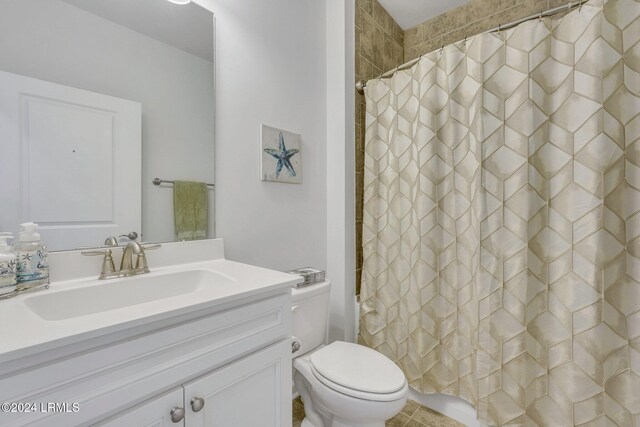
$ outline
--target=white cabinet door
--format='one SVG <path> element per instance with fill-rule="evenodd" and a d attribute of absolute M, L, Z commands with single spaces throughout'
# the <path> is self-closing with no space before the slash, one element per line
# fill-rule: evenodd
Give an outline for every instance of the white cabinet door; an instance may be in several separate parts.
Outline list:
<path fill-rule="evenodd" d="M 141 230 L 141 104 L 135 102 L 0 71 L 0 184 L 0 198 L 3 207 L 0 211 L 0 231 L 16 231 L 20 222 L 34 221 L 40 224 L 40 233 L 48 247 L 53 250 L 102 245 L 106 237 Z"/>
<path fill-rule="evenodd" d="M 291 346 L 289 341 L 283 341 L 248 356 L 185 385 L 186 427 L 290 427 L 292 422 L 291 409 Z M 203 403 L 202 409 L 198 408 L 198 403 Z"/>
<path fill-rule="evenodd" d="M 172 410 L 183 409 L 183 388 L 177 388 L 172 391 L 148 401 L 128 410 L 124 414 L 114 416 L 103 422 L 97 424 L 96 427 L 185 427 L 185 418 L 178 421 L 172 421 Z"/>

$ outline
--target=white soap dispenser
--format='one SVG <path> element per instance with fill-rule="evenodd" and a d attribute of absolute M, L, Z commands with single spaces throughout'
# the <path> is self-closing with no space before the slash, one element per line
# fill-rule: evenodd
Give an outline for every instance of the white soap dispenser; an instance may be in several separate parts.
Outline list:
<path fill-rule="evenodd" d="M 42 241 L 39 233 L 37 233 L 38 224 L 30 222 L 21 224 L 21 230 L 14 245 L 14 251 L 17 257 L 17 276 L 18 290 L 31 288 L 48 284 L 49 282 L 49 276 L 47 258 L 47 251 Z"/>
<path fill-rule="evenodd" d="M 13 234 L 2 232 L 0 235 L 0 295 L 5 295 L 14 292 L 16 289 L 17 282 L 16 275 L 16 255 L 12 251 L 12 247 L 9 245 L 7 240 L 13 238 Z"/>

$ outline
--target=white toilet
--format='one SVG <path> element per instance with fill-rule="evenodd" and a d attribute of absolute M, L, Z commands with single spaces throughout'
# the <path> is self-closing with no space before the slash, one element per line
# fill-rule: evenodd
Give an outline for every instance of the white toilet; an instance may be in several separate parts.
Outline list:
<path fill-rule="evenodd" d="M 402 371 L 386 356 L 369 348 L 356 344 L 338 341 L 328 345 L 324 345 L 327 328 L 330 282 L 323 282 L 298 289 L 294 287 L 292 294 L 293 347 L 294 384 L 303 401 L 306 415 L 301 427 L 384 427 L 385 421 L 399 413 L 406 403 L 408 392 L 408 384 Z"/>

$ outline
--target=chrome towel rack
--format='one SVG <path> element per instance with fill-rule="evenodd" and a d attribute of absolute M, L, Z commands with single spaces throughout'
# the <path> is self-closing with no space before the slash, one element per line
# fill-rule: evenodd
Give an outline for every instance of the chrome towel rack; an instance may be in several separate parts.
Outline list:
<path fill-rule="evenodd" d="M 156 178 L 153 179 L 152 182 L 154 185 L 159 186 L 164 183 L 165 184 L 172 184 L 172 185 L 176 182 L 172 180 L 164 180 L 156 177 Z M 207 186 L 213 188 L 215 188 L 215 184 L 207 183 L 206 184 Z"/>

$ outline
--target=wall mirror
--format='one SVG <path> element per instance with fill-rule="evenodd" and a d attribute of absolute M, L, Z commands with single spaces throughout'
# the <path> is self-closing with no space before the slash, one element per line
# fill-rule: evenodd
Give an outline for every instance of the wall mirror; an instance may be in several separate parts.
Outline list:
<path fill-rule="evenodd" d="M 214 184 L 214 16 L 210 11 L 194 3 L 180 4 L 164 0 L 0 0 L 0 184 L 0 231 L 18 232 L 20 222 L 39 222 L 41 234 L 50 251 L 102 246 L 107 237 L 139 233 L 138 241 L 163 242 L 176 240 L 173 181 L 182 180 Z M 188 203 L 208 207 L 206 237 L 214 237 L 214 193 L 212 184 L 206 192 L 209 200 L 202 203 L 202 196 Z M 154 177 L 166 181 L 154 186 Z"/>

